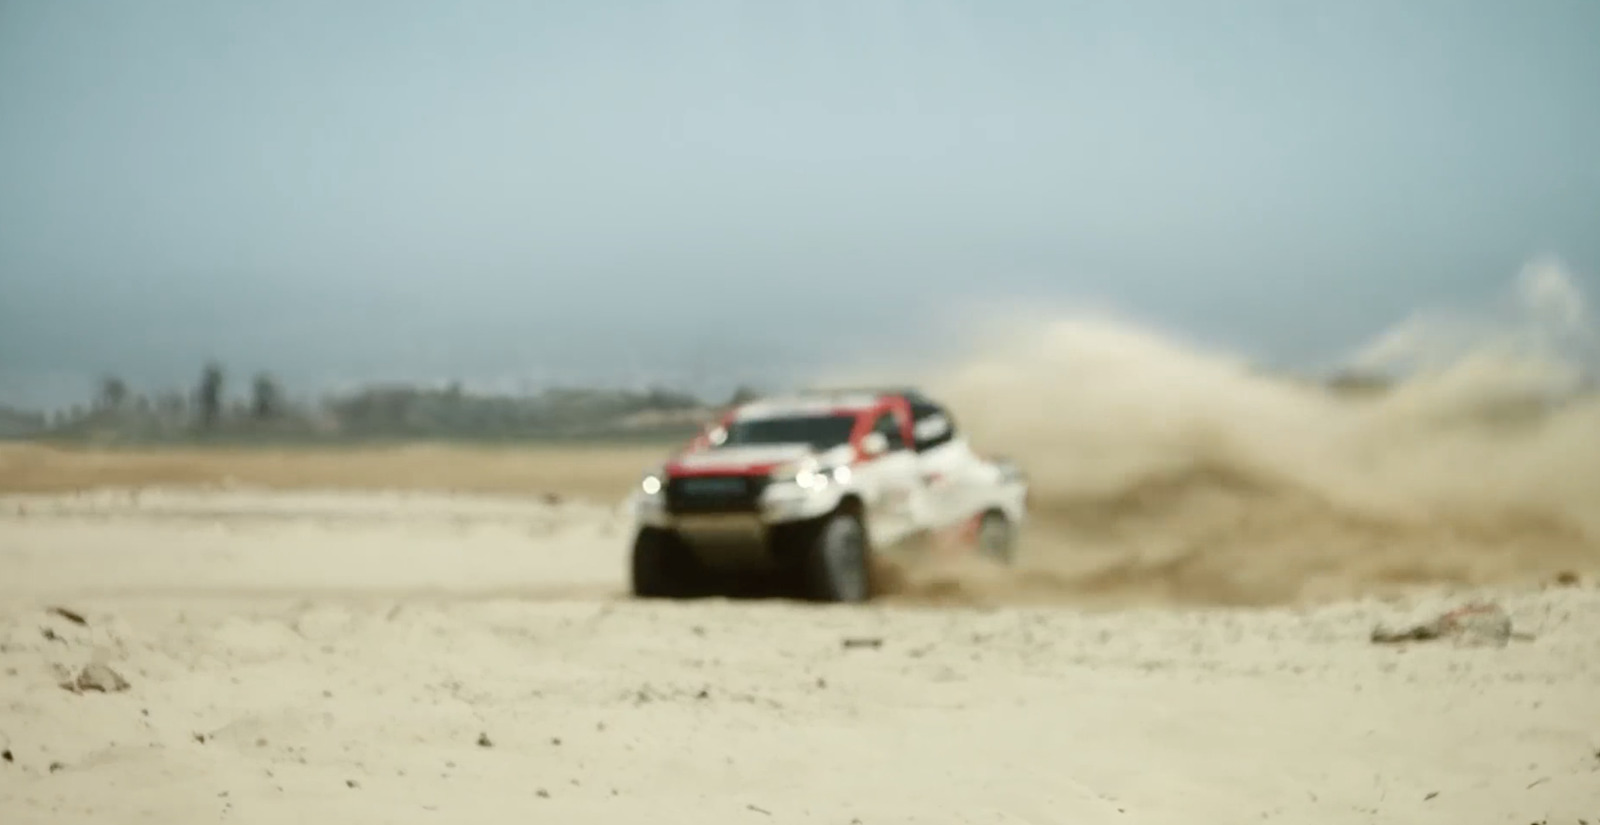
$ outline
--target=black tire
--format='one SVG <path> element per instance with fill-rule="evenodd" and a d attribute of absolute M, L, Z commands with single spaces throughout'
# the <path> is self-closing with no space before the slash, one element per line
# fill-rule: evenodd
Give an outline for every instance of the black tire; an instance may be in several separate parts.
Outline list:
<path fill-rule="evenodd" d="M 689 547 L 673 531 L 652 527 L 643 527 L 637 533 L 632 551 L 631 570 L 631 583 L 633 595 L 638 598 L 684 599 L 704 595 L 704 573 Z"/>
<path fill-rule="evenodd" d="M 989 510 L 981 517 L 977 530 L 976 540 L 978 553 L 991 560 L 1006 565 L 1012 564 L 1015 557 L 1017 539 L 1015 527 L 1007 516 L 999 510 Z"/>
<path fill-rule="evenodd" d="M 863 521 L 856 515 L 846 510 L 827 517 L 811 534 L 804 550 L 803 573 L 808 597 L 814 601 L 840 603 L 856 603 L 868 601 L 872 597 L 871 555 Z"/>

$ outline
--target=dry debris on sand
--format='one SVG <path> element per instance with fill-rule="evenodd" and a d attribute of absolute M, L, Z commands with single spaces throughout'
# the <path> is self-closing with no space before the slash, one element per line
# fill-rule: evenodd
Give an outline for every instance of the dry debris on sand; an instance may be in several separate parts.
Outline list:
<path fill-rule="evenodd" d="M 127 690 L 132 686 L 119 673 L 105 664 L 91 663 L 82 667 L 74 678 L 69 681 L 61 683 L 61 687 L 75 693 L 95 692 L 106 693 L 115 693 Z"/>
<path fill-rule="evenodd" d="M 1428 641 L 1440 639 L 1453 639 L 1459 644 L 1503 647 L 1515 637 L 1511 618 L 1501 606 L 1493 603 L 1477 602 L 1441 613 L 1429 620 L 1395 629 L 1380 624 L 1372 631 L 1371 638 L 1374 643 L 1397 643 L 1411 641 Z"/>

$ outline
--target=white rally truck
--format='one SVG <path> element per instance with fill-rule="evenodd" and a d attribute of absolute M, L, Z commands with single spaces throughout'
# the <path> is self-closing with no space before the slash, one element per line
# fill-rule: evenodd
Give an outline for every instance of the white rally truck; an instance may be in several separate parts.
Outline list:
<path fill-rule="evenodd" d="M 810 600 L 860 603 L 873 597 L 873 555 L 921 536 L 949 537 L 1002 563 L 1011 563 L 1018 530 L 1026 515 L 1028 481 L 1013 462 L 976 455 L 944 407 L 914 390 L 813 391 L 741 404 L 640 480 L 629 501 L 635 521 L 631 566 L 632 593 L 640 598 L 684 598 L 739 594 L 750 581 L 775 579 Z"/>

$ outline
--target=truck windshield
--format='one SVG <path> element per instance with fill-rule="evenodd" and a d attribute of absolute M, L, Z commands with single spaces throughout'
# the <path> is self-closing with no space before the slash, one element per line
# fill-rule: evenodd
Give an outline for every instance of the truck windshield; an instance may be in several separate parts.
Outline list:
<path fill-rule="evenodd" d="M 726 427 L 726 439 L 716 446 L 723 447 L 776 444 L 806 444 L 815 450 L 822 451 L 847 443 L 856 421 L 852 415 L 813 415 L 733 421 Z"/>

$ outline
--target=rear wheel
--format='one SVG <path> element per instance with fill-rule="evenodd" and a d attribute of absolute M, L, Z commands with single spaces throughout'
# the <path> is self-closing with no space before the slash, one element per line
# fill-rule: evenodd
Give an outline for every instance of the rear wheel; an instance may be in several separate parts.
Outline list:
<path fill-rule="evenodd" d="M 679 599 L 704 595 L 705 575 L 691 550 L 675 532 L 659 528 L 643 527 L 636 536 L 632 553 L 631 572 L 632 593 L 637 597 Z"/>
<path fill-rule="evenodd" d="M 804 556 L 805 581 L 809 596 L 816 601 L 850 603 L 867 601 L 871 595 L 870 552 L 863 523 L 857 515 L 848 511 L 841 511 L 827 518 L 810 537 Z"/>
<path fill-rule="evenodd" d="M 1014 526 L 1004 513 L 997 510 L 992 510 L 984 513 L 979 522 L 976 539 L 978 553 L 1001 564 L 1010 564 L 1014 560 L 1016 539 Z"/>

